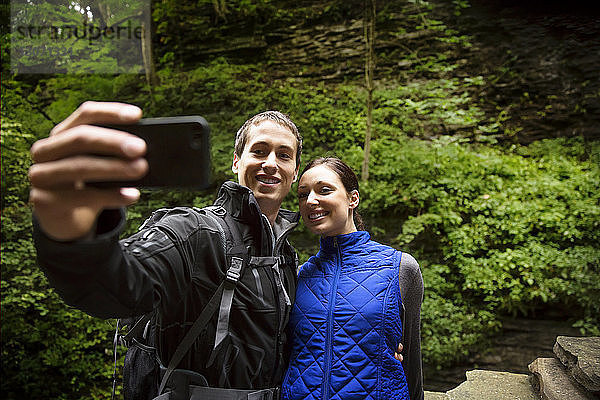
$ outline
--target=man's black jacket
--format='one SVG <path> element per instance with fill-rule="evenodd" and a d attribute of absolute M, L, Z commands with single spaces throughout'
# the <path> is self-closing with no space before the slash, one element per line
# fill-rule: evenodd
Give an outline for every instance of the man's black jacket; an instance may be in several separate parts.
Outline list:
<path fill-rule="evenodd" d="M 51 283 L 66 303 L 99 318 L 121 318 L 141 315 L 155 309 L 159 311 L 157 340 L 161 358 L 166 365 L 181 340 L 225 276 L 227 268 L 220 234 L 215 222 L 201 211 L 189 208 L 161 210 L 162 215 L 142 227 L 139 232 L 129 238 L 119 241 L 118 236 L 124 223 L 124 212 L 104 212 L 99 221 L 97 236 L 93 239 L 66 243 L 54 241 L 45 236 L 34 219 L 34 236 L 39 262 Z M 286 236 L 298 223 L 298 214 L 281 210 L 273 228 L 261 211 L 250 189 L 227 181 L 220 189 L 215 205 L 223 207 L 237 222 L 251 256 L 283 255 L 286 261 L 279 269 L 286 293 L 277 287 L 273 267 L 247 267 L 237 285 L 230 317 L 230 334 L 216 359 L 207 366 L 214 342 L 216 315 L 178 367 L 203 373 L 211 386 L 244 389 L 261 389 L 279 385 L 287 363 L 285 347 L 285 328 L 290 310 L 286 296 L 293 302 L 295 294 L 297 257 Z"/>

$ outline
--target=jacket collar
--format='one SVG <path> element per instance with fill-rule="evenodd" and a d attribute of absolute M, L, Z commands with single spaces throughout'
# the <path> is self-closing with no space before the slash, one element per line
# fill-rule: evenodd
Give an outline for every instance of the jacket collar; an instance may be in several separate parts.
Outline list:
<path fill-rule="evenodd" d="M 321 251 L 328 253 L 333 253 L 337 252 L 338 247 L 342 250 L 356 246 L 362 245 L 366 243 L 370 240 L 370 234 L 366 231 L 356 231 L 351 233 L 334 236 L 324 237 L 320 237 L 320 243 Z"/>
<path fill-rule="evenodd" d="M 260 206 L 250 189 L 235 182 L 230 181 L 226 181 L 219 190 L 215 204 L 224 207 L 235 219 L 249 223 L 254 223 L 258 220 L 262 222 Z M 286 210 L 280 209 L 275 222 L 276 230 L 285 230 L 291 224 L 297 225 L 300 217 L 299 213 Z"/>

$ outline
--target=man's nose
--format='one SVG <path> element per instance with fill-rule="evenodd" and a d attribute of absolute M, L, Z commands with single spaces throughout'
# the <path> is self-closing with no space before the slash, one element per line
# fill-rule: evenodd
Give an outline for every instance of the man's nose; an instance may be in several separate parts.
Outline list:
<path fill-rule="evenodd" d="M 271 152 L 267 157 L 263 163 L 263 168 L 267 173 L 267 170 L 271 171 L 272 173 L 276 171 L 277 169 L 277 161 L 275 152 Z"/>

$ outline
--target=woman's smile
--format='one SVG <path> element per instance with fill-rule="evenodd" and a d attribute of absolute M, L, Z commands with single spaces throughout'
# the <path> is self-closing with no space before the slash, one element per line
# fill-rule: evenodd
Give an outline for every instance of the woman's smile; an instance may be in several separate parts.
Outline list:
<path fill-rule="evenodd" d="M 309 217 L 309 220 L 314 221 L 323 219 L 323 218 L 330 213 L 323 211 L 321 212 L 311 212 L 308 217 Z"/>

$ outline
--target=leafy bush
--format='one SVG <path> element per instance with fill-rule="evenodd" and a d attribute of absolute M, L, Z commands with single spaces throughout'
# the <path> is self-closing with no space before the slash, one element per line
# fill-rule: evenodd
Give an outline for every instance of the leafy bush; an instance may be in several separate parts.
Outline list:
<path fill-rule="evenodd" d="M 111 376 L 111 334 L 113 329 L 107 322 L 92 318 L 79 311 L 67 307 L 49 287 L 46 279 L 36 264 L 31 235 L 31 212 L 26 203 L 28 192 L 27 169 L 29 165 L 28 151 L 34 136 L 22 131 L 22 125 L 3 117 L 2 122 L 2 276 L 1 288 L 2 308 L 2 365 L 1 374 L 3 398 L 106 398 Z"/>
<path fill-rule="evenodd" d="M 506 148 L 467 144 L 466 139 L 444 137 L 428 142 L 405 137 L 402 128 L 416 111 L 404 102 L 389 102 L 395 93 L 420 98 L 440 98 L 437 85 L 408 89 L 389 84 L 375 95 L 379 100 L 375 112 L 370 181 L 361 187 L 361 211 L 376 239 L 413 253 L 421 263 L 426 288 L 423 309 L 423 354 L 426 365 L 447 366 L 485 343 L 485 338 L 499 327 L 499 317 L 508 313 L 526 314 L 551 306 L 568 309 L 578 326 L 590 333 L 598 331 L 599 259 L 598 144 L 575 139 L 542 140 L 527 147 L 515 146 Z M 188 72 L 161 71 L 162 86 L 149 95 L 143 91 L 144 83 L 135 77 L 91 77 L 87 80 L 68 76 L 46 79 L 27 95 L 34 102 L 46 99 L 48 116 L 53 120 L 60 120 L 85 98 L 111 99 L 118 93 L 126 93 L 125 100 L 142 106 L 151 115 L 201 113 L 211 121 L 215 179 L 217 183 L 234 176 L 230 170 L 234 132 L 248 116 L 262 109 L 275 108 L 291 113 L 305 137 L 304 163 L 315 156 L 334 152 L 359 171 L 362 160 L 362 133 L 364 129 L 363 89 L 351 84 L 308 86 L 292 79 L 266 87 L 262 73 L 219 59 Z M 3 120 L 3 284 L 3 385 L 9 393 L 32 393 L 64 398 L 105 396 L 110 387 L 112 326 L 65 307 L 52 291 L 35 264 L 29 229 L 26 173 L 28 148 L 35 138 L 45 136 L 47 124 L 29 125 L 29 131 L 7 119 Z M 146 191 L 137 205 L 129 209 L 127 234 L 132 233 L 153 209 L 166 206 L 210 204 L 215 194 L 213 189 L 202 192 Z M 317 240 L 302 228 L 292 237 L 303 261 L 317 250 Z M 421 115 L 427 133 L 446 116 L 435 107 Z M 463 103 L 464 95 L 451 84 L 445 101 L 457 107 Z M 35 386 L 26 377 L 48 375 L 51 369 L 56 385 Z M 25 112 L 28 102 L 15 108 L 21 122 L 31 124 Z M 485 122 L 476 111 L 467 125 L 471 128 Z M 221 96 L 201 96 L 207 87 L 219 87 Z M 283 207 L 296 209 L 295 188 Z M 240 76 L 255 77 L 241 85 Z M 68 392 L 59 382 L 70 381 Z"/>
<path fill-rule="evenodd" d="M 485 116 L 473 94 L 489 76 L 451 76 L 457 67 L 447 53 L 432 45 L 406 54 L 406 49 L 393 49 L 380 57 L 411 67 L 377 79 L 369 182 L 361 184 L 361 211 L 374 238 L 413 254 L 420 262 L 425 285 L 422 319 L 424 365 L 441 367 L 464 358 L 499 328 L 501 316 L 508 314 L 528 315 L 552 307 L 561 309 L 585 334 L 600 334 L 600 191 L 600 144 L 578 138 L 545 140 L 526 146 L 496 144 L 494 134 L 506 130 L 504 110 L 493 116 Z M 221 2 L 178 3 L 171 0 L 154 4 L 162 68 L 157 69 L 161 84 L 150 89 L 140 75 L 105 76 L 101 75 L 21 76 L 3 81 L 2 150 L 2 392 L 6 398 L 108 398 L 112 371 L 112 324 L 85 315 L 62 304 L 36 265 L 31 233 L 27 175 L 29 146 L 86 100 L 119 100 L 139 105 L 147 116 L 202 114 L 210 121 L 215 188 L 200 192 L 143 191 L 141 200 L 128 210 L 128 226 L 124 234 L 131 234 L 155 208 L 178 205 L 205 206 L 213 201 L 218 184 L 233 177 L 231 159 L 235 132 L 248 117 L 267 108 L 289 112 L 305 138 L 304 164 L 316 155 L 337 154 L 359 172 L 363 156 L 366 93 L 361 82 L 325 83 L 293 78 L 277 79 L 269 76 L 269 59 L 242 65 L 223 57 L 183 64 L 192 34 L 178 42 L 172 32 L 200 34 L 226 43 L 228 31 L 216 21 L 246 19 L 262 29 L 274 18 L 292 24 L 306 14 L 313 20 L 342 19 L 342 4 L 277 10 L 267 2 L 233 2 L 221 17 L 213 7 Z M 430 3 L 423 3 L 422 10 L 407 17 L 416 30 L 432 29 L 438 47 L 445 43 L 467 47 L 469 41 L 428 16 Z M 318 241 L 301 226 L 291 239 L 303 261 L 317 251 Z M 282 206 L 295 210 L 297 203 L 294 188 Z M 182 22 L 200 8 L 203 13 L 184 29 Z M 421 10 L 416 1 L 407 5 Z"/>
<path fill-rule="evenodd" d="M 459 338 L 466 347 L 477 342 L 472 335 L 483 336 L 493 331 L 500 316 L 510 314 L 528 315 L 544 308 L 555 307 L 570 315 L 588 334 L 598 332 L 598 298 L 600 294 L 600 196 L 600 169 L 598 163 L 588 159 L 586 146 L 581 138 L 540 141 L 529 146 L 506 149 L 467 145 L 445 139 L 428 144 L 406 139 L 378 141 L 373 146 L 373 179 L 361 193 L 363 212 L 382 233 L 383 238 L 411 251 L 421 260 L 426 289 L 426 298 L 423 311 L 424 329 L 424 358 L 434 364 L 444 364 L 462 351 L 449 352 L 449 343 Z M 400 229 L 386 226 L 384 220 L 406 219 Z M 457 324 L 454 316 L 440 317 L 445 312 L 464 315 Z M 591 155 L 598 154 L 600 145 L 591 143 Z"/>

